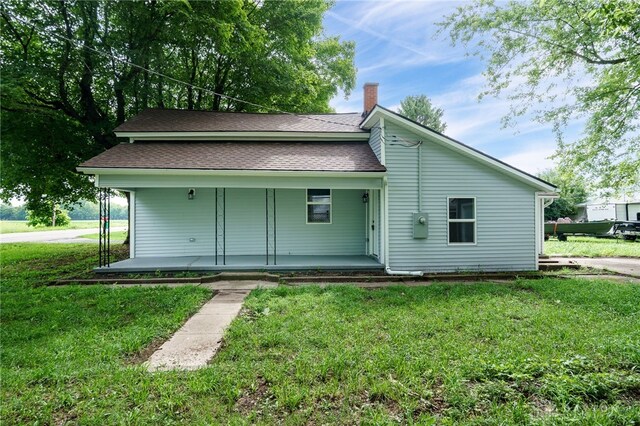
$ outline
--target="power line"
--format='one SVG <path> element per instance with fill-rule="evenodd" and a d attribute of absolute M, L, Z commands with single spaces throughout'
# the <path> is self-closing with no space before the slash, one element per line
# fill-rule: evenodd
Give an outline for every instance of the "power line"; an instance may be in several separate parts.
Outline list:
<path fill-rule="evenodd" d="M 223 94 L 207 88 L 183 81 L 159 72 L 146 68 L 123 58 L 119 58 L 113 55 L 82 44 L 78 44 L 76 40 L 67 37 L 59 34 L 48 32 L 42 28 L 38 28 L 33 24 L 25 21 L 18 17 L 5 11 L 7 15 L 24 25 L 28 26 L 35 30 L 39 30 L 46 34 L 72 43 L 78 48 L 85 49 L 128 65 L 177 83 L 227 99 L 278 113 L 316 121 L 350 127 L 353 129 L 354 125 L 320 118 L 290 112 L 240 99 L 232 96 Z"/>

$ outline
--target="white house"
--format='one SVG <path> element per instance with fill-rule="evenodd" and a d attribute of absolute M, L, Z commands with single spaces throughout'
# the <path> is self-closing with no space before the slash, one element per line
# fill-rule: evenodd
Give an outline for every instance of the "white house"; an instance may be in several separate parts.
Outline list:
<path fill-rule="evenodd" d="M 578 205 L 579 208 L 578 219 L 590 221 L 610 220 L 623 221 L 640 221 L 640 199 L 634 198 L 619 200 L 594 200 L 584 203 Z"/>
<path fill-rule="evenodd" d="M 162 270 L 366 269 L 383 268 L 390 274 L 456 271 L 513 271 L 536 270 L 543 242 L 543 205 L 555 196 L 555 186 L 378 105 L 376 84 L 365 84 L 365 113 L 307 115 L 240 113 L 149 109 L 116 128 L 114 133 L 127 141 L 81 164 L 77 170 L 95 176 L 96 186 L 130 192 L 131 199 L 131 258 L 102 269 L 127 271 Z"/>

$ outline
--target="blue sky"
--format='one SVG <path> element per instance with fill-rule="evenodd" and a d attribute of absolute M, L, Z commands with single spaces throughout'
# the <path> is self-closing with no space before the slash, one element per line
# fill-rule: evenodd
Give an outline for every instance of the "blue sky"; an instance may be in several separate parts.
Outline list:
<path fill-rule="evenodd" d="M 445 34 L 436 37 L 436 23 L 462 2 L 422 1 L 339 1 L 325 16 L 324 24 L 326 35 L 339 35 L 342 40 L 356 41 L 357 84 L 353 92 L 346 100 L 343 93 L 332 100 L 331 105 L 338 112 L 362 111 L 363 98 L 362 87 L 365 82 L 376 82 L 380 83 L 378 103 L 396 111 L 402 99 L 409 95 L 427 94 L 434 104 L 444 109 L 444 120 L 447 124 L 446 134 L 521 169 L 534 174 L 553 166 L 553 161 L 548 158 L 555 151 L 556 141 L 550 126 L 535 122 L 529 117 L 520 118 L 516 126 L 503 129 L 500 120 L 508 111 L 510 103 L 504 98 L 486 97 L 478 103 L 478 95 L 484 87 L 483 64 L 478 58 L 465 56 L 465 48 L 451 45 Z M 576 124 L 570 130 L 569 137 L 578 137 L 580 126 Z"/>

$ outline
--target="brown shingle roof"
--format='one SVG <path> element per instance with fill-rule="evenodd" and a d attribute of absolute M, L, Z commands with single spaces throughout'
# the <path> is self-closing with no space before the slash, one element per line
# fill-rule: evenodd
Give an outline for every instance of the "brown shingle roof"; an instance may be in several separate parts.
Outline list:
<path fill-rule="evenodd" d="M 364 142 L 138 142 L 120 144 L 83 163 L 78 167 L 97 168 L 176 169 L 232 170 L 310 171 L 357 172 L 379 172 L 387 170 L 380 163 L 368 144 Z"/>
<path fill-rule="evenodd" d="M 115 128 L 115 132 L 239 132 L 243 131 L 252 132 L 325 132 L 358 133 L 367 132 L 359 127 L 363 117 L 358 113 L 303 115 L 251 113 L 232 113 L 208 111 L 148 109 Z"/>

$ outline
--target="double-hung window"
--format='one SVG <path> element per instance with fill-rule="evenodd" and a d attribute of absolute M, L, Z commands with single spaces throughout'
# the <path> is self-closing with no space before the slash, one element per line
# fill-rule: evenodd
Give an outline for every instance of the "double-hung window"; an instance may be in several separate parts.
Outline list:
<path fill-rule="evenodd" d="M 475 198 L 458 198 L 448 197 L 448 238 L 449 244 L 476 244 L 476 213 Z"/>
<path fill-rule="evenodd" d="M 331 224 L 331 189 L 307 189 L 307 197 L 306 201 L 307 209 L 307 224 Z"/>

